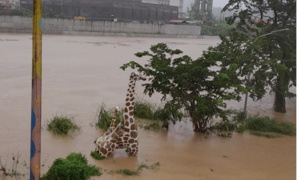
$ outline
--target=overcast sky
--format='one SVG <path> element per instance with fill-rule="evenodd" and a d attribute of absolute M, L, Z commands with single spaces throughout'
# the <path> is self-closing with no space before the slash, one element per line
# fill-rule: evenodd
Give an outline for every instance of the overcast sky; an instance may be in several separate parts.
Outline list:
<path fill-rule="evenodd" d="M 222 8 L 227 4 L 229 0 L 213 0 L 213 7 L 222 7 Z"/>
<path fill-rule="evenodd" d="M 219 7 L 223 8 L 228 2 L 230 0 L 213 0 L 213 7 Z M 196 0 L 184 0 L 184 11 L 186 11 L 186 8 L 189 7 L 190 7 L 191 3 L 192 3 Z"/>

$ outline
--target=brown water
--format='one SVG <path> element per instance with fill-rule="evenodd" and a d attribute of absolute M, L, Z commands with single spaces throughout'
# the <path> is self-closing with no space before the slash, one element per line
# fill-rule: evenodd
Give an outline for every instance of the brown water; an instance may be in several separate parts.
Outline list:
<path fill-rule="evenodd" d="M 131 70 L 122 71 L 118 68 L 123 64 L 133 60 L 145 62 L 145 58 L 140 60 L 134 56 L 134 53 L 146 50 L 153 44 L 160 42 L 165 42 L 172 48 L 178 48 L 193 58 L 199 57 L 208 46 L 214 46 L 220 42 L 218 38 L 190 39 L 131 38 L 117 37 L 91 37 L 57 36 L 43 35 L 43 69 L 42 120 L 43 124 L 54 115 L 58 113 L 73 115 L 82 128 L 80 133 L 72 137 L 64 137 L 54 136 L 46 130 L 42 130 L 42 174 L 46 172 L 54 159 L 67 156 L 71 152 L 80 152 L 85 154 L 91 164 L 95 164 L 107 170 L 128 169 L 135 170 L 140 163 L 150 164 L 160 162 L 160 167 L 154 170 L 144 170 L 140 175 L 129 179 L 145 179 L 187 180 L 192 179 L 241 180 L 289 180 L 296 179 L 296 137 L 283 136 L 282 138 L 270 139 L 245 134 L 233 134 L 232 138 L 221 138 L 210 134 L 206 140 L 202 135 L 192 132 L 192 124 L 188 122 L 182 122 L 170 127 L 170 130 L 157 133 L 139 129 L 140 143 L 138 157 L 128 157 L 124 150 L 116 150 L 111 158 L 101 161 L 97 161 L 88 156 L 94 148 L 93 140 L 103 132 L 90 125 L 96 120 L 96 114 L 101 103 L 105 102 L 108 107 L 123 106 L 129 77 Z M 26 175 L 20 179 L 28 179 L 29 154 L 31 111 L 31 35 L 0 34 L 0 156 L 8 161 L 6 166 L 10 169 L 11 155 L 18 152 L 21 154 L 18 170 Z M 274 113 L 272 109 L 273 96 L 267 95 L 261 102 L 248 101 L 248 112 L 254 114 L 267 115 L 291 122 L 296 124 L 296 99 L 287 99 L 287 114 Z M 138 82 L 137 87 L 137 93 L 140 98 L 148 99 L 153 102 L 159 103 L 160 96 L 156 95 L 150 99 L 142 94 L 142 88 Z M 96 177 L 91 179 L 121 179 L 125 176 L 105 174 L 100 177 Z M 244 101 L 240 102 L 230 102 L 229 107 L 243 109 Z M 0 175 L 0 179 L 10 180 L 11 178 Z M 296 92 L 295 88 L 291 91 Z M 26 162 L 27 166 L 22 165 Z"/>

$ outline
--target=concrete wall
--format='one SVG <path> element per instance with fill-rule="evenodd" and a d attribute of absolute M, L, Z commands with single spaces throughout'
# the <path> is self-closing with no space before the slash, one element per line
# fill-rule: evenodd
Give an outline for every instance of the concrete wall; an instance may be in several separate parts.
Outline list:
<path fill-rule="evenodd" d="M 200 26 L 178 25 L 165 24 L 163 25 L 153 24 L 131 23 L 118 22 L 102 21 L 84 21 L 80 20 L 58 19 L 43 19 L 43 33 L 56 34 L 71 34 L 75 35 L 80 33 L 81 34 L 101 35 L 101 33 L 107 34 L 111 33 L 115 34 L 119 33 L 128 34 L 145 34 L 168 35 L 191 36 L 195 36 L 195 37 L 200 35 L 201 28 Z M 32 18 L 16 16 L 0 16 L 0 32 L 25 33 L 31 33 L 32 25 Z"/>

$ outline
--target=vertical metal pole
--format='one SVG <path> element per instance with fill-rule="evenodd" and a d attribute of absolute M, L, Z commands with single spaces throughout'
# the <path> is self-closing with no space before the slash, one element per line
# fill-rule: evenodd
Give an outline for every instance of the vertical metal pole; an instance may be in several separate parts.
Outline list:
<path fill-rule="evenodd" d="M 41 142 L 41 94 L 42 72 L 42 4 L 41 0 L 33 0 L 33 17 L 32 40 L 32 99 L 31 103 L 32 107 L 31 114 L 31 138 L 30 145 L 31 143 L 30 150 L 30 180 L 40 180 L 40 176 Z"/>
<path fill-rule="evenodd" d="M 248 86 L 246 86 L 246 93 L 245 97 L 244 112 L 244 118 L 246 121 L 247 117 L 247 106 L 248 92 Z M 250 73 L 249 71 L 247 79 L 247 84 L 250 79 Z M 253 48 L 251 51 L 251 58 L 253 54 Z"/>

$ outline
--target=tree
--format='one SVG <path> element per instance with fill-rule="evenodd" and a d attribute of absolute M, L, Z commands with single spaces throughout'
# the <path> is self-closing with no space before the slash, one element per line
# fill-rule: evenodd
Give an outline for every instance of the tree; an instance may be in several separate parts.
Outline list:
<path fill-rule="evenodd" d="M 231 31 L 230 35 L 226 37 L 221 37 L 222 43 L 213 50 L 223 55 L 222 61 L 222 65 L 225 66 L 235 63 L 239 66 L 237 75 L 245 78 L 249 72 L 252 76 L 249 82 L 245 79 L 245 85 L 249 87 L 250 95 L 254 100 L 260 100 L 267 92 L 270 87 L 270 92 L 274 93 L 274 111 L 279 112 L 286 113 L 285 102 L 285 97 L 295 97 L 295 94 L 289 92 L 290 87 L 296 86 L 296 0 L 230 0 L 228 4 L 224 7 L 222 11 L 235 11 L 233 16 L 226 18 L 227 24 L 232 24 L 238 17 L 239 21 L 237 27 Z M 260 38 L 253 44 L 253 40 L 258 36 L 285 28 L 289 28 L 289 30 L 281 33 L 276 33 Z M 255 18 L 260 21 L 253 21 Z M 241 11 L 241 7 L 245 7 Z"/>
<path fill-rule="evenodd" d="M 196 131 L 204 132 L 207 130 L 209 121 L 214 117 L 219 117 L 224 121 L 228 120 L 226 114 L 226 100 L 239 100 L 240 98 L 239 93 L 246 90 L 241 85 L 240 79 L 236 77 L 237 64 L 230 64 L 232 65 L 220 69 L 216 69 L 221 59 L 220 55 L 212 51 L 211 48 L 206 52 L 204 52 L 203 57 L 194 60 L 187 56 L 177 57 L 183 52 L 177 49 L 173 50 L 168 48 L 166 44 L 161 43 L 150 47 L 152 53 L 146 51 L 134 54 L 138 57 L 150 57 L 147 64 L 143 65 L 133 61 L 132 61 L 124 65 L 120 68 L 124 70 L 129 67 L 133 68 L 137 68 L 146 76 L 150 78 L 150 81 L 144 84 L 144 93 L 149 95 L 150 97 L 156 92 L 163 94 L 161 101 L 167 102 L 164 107 L 170 114 L 174 118 L 180 118 L 180 116 L 177 112 L 183 108 L 188 112 L 194 125 Z"/>

